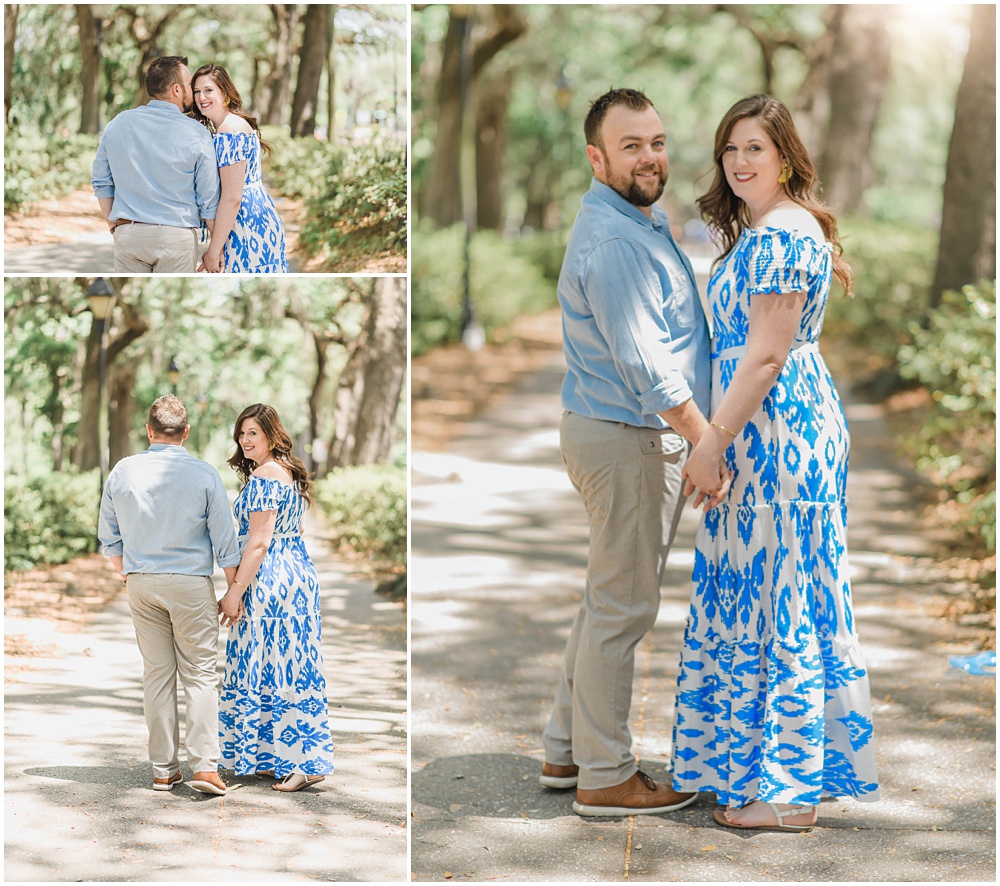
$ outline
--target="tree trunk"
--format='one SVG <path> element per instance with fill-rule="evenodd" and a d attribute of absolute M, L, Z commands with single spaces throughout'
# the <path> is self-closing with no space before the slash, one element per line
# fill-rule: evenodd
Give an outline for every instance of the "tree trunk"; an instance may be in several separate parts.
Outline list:
<path fill-rule="evenodd" d="M 270 70 L 264 85 L 259 118 L 262 124 L 277 125 L 286 125 L 288 118 L 288 97 L 293 53 L 291 46 L 299 18 L 298 4 L 272 4 L 268 5 L 274 21 L 275 49 Z"/>
<path fill-rule="evenodd" d="M 836 6 L 832 23 L 834 36 L 829 68 L 829 123 L 817 165 L 825 202 L 838 214 L 855 214 L 863 209 L 863 193 L 875 178 L 870 153 L 872 138 L 883 96 L 888 83 L 891 43 L 885 21 L 890 12 L 887 7 L 848 4 Z"/>
<path fill-rule="evenodd" d="M 333 414 L 333 430 L 328 449 L 327 468 L 341 467 L 353 464 L 352 458 L 356 447 L 356 426 L 363 390 L 366 334 L 364 332 L 351 346 L 346 363 L 340 375 L 334 401 Z"/>
<path fill-rule="evenodd" d="M 311 472 L 316 472 L 319 479 L 319 467 L 314 451 L 321 434 L 320 414 L 322 406 L 322 399 L 325 388 L 328 359 L 327 354 L 329 342 L 324 336 L 313 330 L 312 335 L 316 357 L 317 368 L 309 399 L 309 457 L 306 468 Z"/>
<path fill-rule="evenodd" d="M 316 127 L 316 120 L 319 101 L 319 89 L 323 71 L 326 64 L 328 44 L 326 7 L 321 4 L 308 4 L 303 21 L 303 40 L 299 56 L 299 66 L 291 118 L 291 134 L 296 137 L 312 135 Z"/>
<path fill-rule="evenodd" d="M 372 464 L 389 458 L 396 434 L 395 422 L 406 371 L 407 310 L 405 284 L 398 278 L 381 277 L 375 281 L 372 309 L 366 334 L 367 344 L 362 397 L 358 417 L 353 464 Z"/>
<path fill-rule="evenodd" d="M 135 356 L 123 359 L 118 359 L 108 377 L 109 443 L 109 469 L 114 467 L 117 462 L 132 454 L 131 434 L 134 428 L 135 406 L 133 393 L 139 361 Z"/>
<path fill-rule="evenodd" d="M 452 9 L 446 34 L 442 46 L 442 58 L 436 98 L 437 132 L 426 185 L 420 200 L 421 217 L 430 219 L 439 226 L 448 226 L 463 219 L 459 161 L 463 122 L 461 71 L 462 37 L 467 22 Z M 470 79 L 474 81 L 493 57 L 525 31 L 526 22 L 518 6 L 495 5 L 491 7 L 496 20 L 483 38 L 477 41 L 472 39 Z"/>
<path fill-rule="evenodd" d="M 13 73 L 15 55 L 16 29 L 18 10 L 18 4 L 4 4 L 4 82 L 5 104 L 5 133 L 9 120 L 9 115 L 11 104 L 11 84 Z"/>
<path fill-rule="evenodd" d="M 405 284 L 398 278 L 383 277 L 373 280 L 363 332 L 352 345 L 347 362 L 341 374 L 335 399 L 334 416 L 334 432 L 330 443 L 328 461 L 330 467 L 371 464 L 389 457 L 395 437 L 395 419 L 406 371 L 406 336 L 407 318 Z"/>
<path fill-rule="evenodd" d="M 160 45 L 160 41 L 169 24 L 188 8 L 189 4 L 166 6 L 161 19 L 149 19 L 143 11 L 154 7 L 117 7 L 129 17 L 131 34 L 141 57 L 139 69 L 135 101 L 136 106 L 146 104 L 149 99 L 145 86 L 145 75 L 153 59 L 160 55 L 171 54 L 174 50 L 169 47 L 166 53 Z"/>
<path fill-rule="evenodd" d="M 81 471 L 86 472 L 101 466 L 101 417 L 103 413 L 100 401 L 100 351 L 103 332 L 106 321 L 101 321 L 93 318 L 85 348 L 81 389 L 81 401 L 77 443 L 72 454 L 72 464 Z"/>
<path fill-rule="evenodd" d="M 954 123 L 949 148 L 944 189 L 940 243 L 931 298 L 931 307 L 940 303 L 942 292 L 984 279 L 996 279 L 996 8 L 990 3 L 973 5 L 970 44 L 957 96 Z"/>
<path fill-rule="evenodd" d="M 553 144 L 546 140 L 538 143 L 538 151 L 528 172 L 528 177 L 524 189 L 526 201 L 523 226 L 538 231 L 544 230 L 548 208 L 551 198 L 551 186 L 550 171 L 552 163 Z"/>
<path fill-rule="evenodd" d="M 476 167 L 477 225 L 479 229 L 502 230 L 504 224 L 503 187 L 503 172 L 507 141 L 507 111 L 510 93 L 510 73 L 505 71 L 496 76 L 482 78 L 477 90 L 476 131 Z"/>
<path fill-rule="evenodd" d="M 452 12 L 445 37 L 442 43 L 442 59 L 436 95 L 437 125 L 434 151 L 430 159 L 428 175 L 421 202 L 421 217 L 432 221 L 439 226 L 447 226 L 461 220 L 463 216 L 460 180 L 460 155 L 462 120 L 461 95 L 461 69 L 462 35 L 466 23 Z"/>
<path fill-rule="evenodd" d="M 328 51 L 326 64 L 328 89 L 327 114 L 328 120 L 327 141 L 332 144 L 336 143 L 336 38 L 335 19 L 337 8 L 337 4 L 331 4 L 328 8 L 327 24 L 328 28 Z"/>
<path fill-rule="evenodd" d="M 95 20 L 90 5 L 77 4 L 75 7 L 82 61 L 81 82 L 81 119 L 79 131 L 82 135 L 100 132 L 100 33 L 101 23 Z"/>

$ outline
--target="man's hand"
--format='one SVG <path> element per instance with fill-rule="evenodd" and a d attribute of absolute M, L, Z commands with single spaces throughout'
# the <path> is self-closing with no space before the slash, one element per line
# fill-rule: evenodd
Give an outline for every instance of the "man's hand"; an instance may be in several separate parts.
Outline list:
<path fill-rule="evenodd" d="M 245 613 L 243 602 L 243 591 L 239 586 L 234 584 L 220 600 L 218 604 L 218 610 L 220 614 L 220 626 L 227 627 L 234 625 Z"/>

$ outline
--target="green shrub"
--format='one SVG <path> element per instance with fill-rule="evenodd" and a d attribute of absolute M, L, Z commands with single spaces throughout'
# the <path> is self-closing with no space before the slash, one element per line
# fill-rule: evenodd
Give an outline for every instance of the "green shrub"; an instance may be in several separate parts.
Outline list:
<path fill-rule="evenodd" d="M 65 137 L 8 133 L 4 148 L 4 214 L 23 210 L 30 203 L 49 198 L 62 196 L 90 183 L 92 174 L 92 165 L 100 138 L 96 135 L 77 135 Z"/>
<path fill-rule="evenodd" d="M 267 128 L 263 134 L 274 150 L 266 162 L 266 174 L 270 183 L 286 196 L 304 199 L 307 217 L 301 232 L 301 241 L 313 255 L 321 256 L 328 265 L 335 265 L 359 256 L 382 253 L 405 254 L 407 218 L 407 178 L 405 146 L 393 141 L 379 142 L 358 146 L 338 146 L 307 138 L 292 138 L 278 130 Z"/>
<path fill-rule="evenodd" d="M 411 339 L 413 356 L 418 356 L 438 345 L 460 340 L 463 307 L 464 229 L 461 224 L 438 230 L 427 224 L 421 224 L 414 230 L 414 246 L 411 252 Z M 479 231 L 474 234 L 470 246 L 470 296 L 475 316 L 484 329 L 489 340 L 498 329 L 506 327 L 519 315 L 538 313 L 557 304 L 555 283 L 527 256 L 524 244 L 507 244 L 495 231 Z"/>
<path fill-rule="evenodd" d="M 863 346 L 871 356 L 879 358 L 890 367 L 895 366 L 899 348 L 912 341 L 909 329 L 910 321 L 926 315 L 938 241 L 936 232 L 921 228 L 844 218 L 839 225 L 844 252 L 854 271 L 856 295 L 849 299 L 843 298 L 839 286 L 834 286 L 825 316 L 824 327 L 826 337 L 846 337 Z"/>
<path fill-rule="evenodd" d="M 25 482 L 18 479 L 5 480 L 4 503 L 5 530 L 4 539 L 4 571 L 23 570 L 36 566 L 66 563 L 75 557 L 95 549 L 99 503 L 99 476 L 97 471 L 83 474 L 68 472 L 47 475 Z"/>
<path fill-rule="evenodd" d="M 407 548 L 407 486 L 405 469 L 387 465 L 336 468 L 316 485 L 316 503 L 325 517 L 336 545 L 370 557 L 376 570 L 405 567 Z"/>
<path fill-rule="evenodd" d="M 314 254 L 325 255 L 328 262 L 337 263 L 343 258 L 365 253 L 391 252 L 405 255 L 407 216 L 407 174 L 405 148 L 395 143 L 375 144 L 341 150 L 328 165 L 320 193 L 307 200 L 308 219 L 300 235 Z"/>
<path fill-rule="evenodd" d="M 995 549 L 996 537 L 995 491 L 996 451 L 996 280 L 963 287 L 962 292 L 945 291 L 939 306 L 929 313 L 926 325 L 911 320 L 906 326 L 912 342 L 899 349 L 900 374 L 916 380 L 931 390 L 933 406 L 927 418 L 911 437 L 910 443 L 916 453 L 918 467 L 932 474 L 954 492 L 960 502 L 971 506 L 971 517 L 976 529 L 990 547 Z"/>

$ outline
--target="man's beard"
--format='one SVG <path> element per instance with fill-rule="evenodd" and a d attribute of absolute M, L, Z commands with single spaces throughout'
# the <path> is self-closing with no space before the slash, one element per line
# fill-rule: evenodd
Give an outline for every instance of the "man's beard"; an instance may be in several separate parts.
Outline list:
<path fill-rule="evenodd" d="M 638 181 L 632 176 L 623 176 L 613 181 L 609 181 L 610 186 L 622 197 L 631 204 L 638 207 L 647 207 L 656 203 L 664 192 L 667 176 L 663 174 L 658 174 L 658 184 L 654 191 L 650 192 L 643 189 Z"/>

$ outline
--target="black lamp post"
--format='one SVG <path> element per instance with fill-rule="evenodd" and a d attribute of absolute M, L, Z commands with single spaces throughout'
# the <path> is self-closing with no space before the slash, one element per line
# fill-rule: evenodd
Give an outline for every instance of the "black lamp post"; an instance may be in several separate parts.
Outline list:
<path fill-rule="evenodd" d="M 99 506 L 108 467 L 108 460 L 105 429 L 105 412 L 103 408 L 106 368 L 105 326 L 114 298 L 114 292 L 103 277 L 97 277 L 87 291 L 88 303 L 97 325 L 99 340 L 98 407 L 98 440 L 100 473 Z"/>

